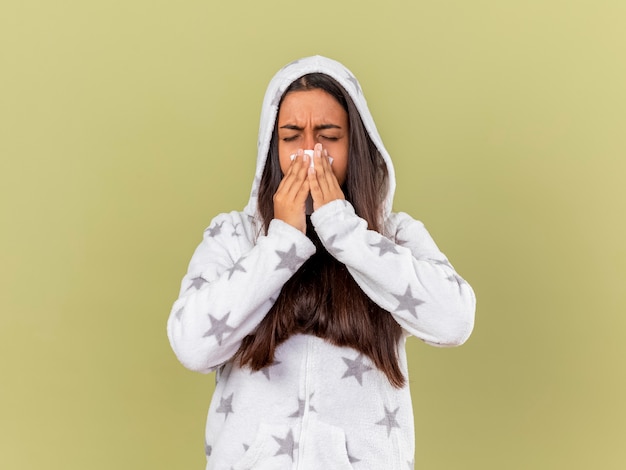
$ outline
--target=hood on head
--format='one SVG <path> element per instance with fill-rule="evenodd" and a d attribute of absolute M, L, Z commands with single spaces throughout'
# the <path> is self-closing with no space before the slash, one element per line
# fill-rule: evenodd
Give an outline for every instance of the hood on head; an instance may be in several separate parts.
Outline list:
<path fill-rule="evenodd" d="M 355 104 L 365 128 L 371 139 L 378 149 L 387 165 L 388 175 L 388 192 L 384 200 L 384 214 L 387 215 L 391 211 L 395 186 L 395 174 L 390 157 L 383 144 L 367 105 L 366 100 L 357 79 L 347 68 L 337 61 L 321 56 L 314 56 L 296 60 L 290 63 L 277 72 L 270 82 L 266 91 L 261 113 L 257 149 L 257 159 L 255 176 L 249 201 L 244 210 L 250 216 L 257 217 L 257 199 L 258 191 L 268 154 L 270 143 L 278 112 L 278 106 L 286 89 L 299 78 L 310 73 L 323 73 L 336 80 L 347 92 Z"/>

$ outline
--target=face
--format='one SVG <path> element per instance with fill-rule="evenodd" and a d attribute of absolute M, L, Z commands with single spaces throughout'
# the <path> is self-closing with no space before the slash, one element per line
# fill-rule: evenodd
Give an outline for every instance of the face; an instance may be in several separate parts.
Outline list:
<path fill-rule="evenodd" d="M 300 150 L 314 149 L 315 144 L 321 143 L 333 160 L 332 169 L 340 185 L 344 183 L 346 176 L 348 161 L 349 139 L 348 114 L 335 98 L 321 89 L 312 90 L 291 92 L 285 95 L 279 110 L 277 123 L 278 129 L 278 150 L 281 169 L 284 175 L 291 164 L 290 156 Z"/>

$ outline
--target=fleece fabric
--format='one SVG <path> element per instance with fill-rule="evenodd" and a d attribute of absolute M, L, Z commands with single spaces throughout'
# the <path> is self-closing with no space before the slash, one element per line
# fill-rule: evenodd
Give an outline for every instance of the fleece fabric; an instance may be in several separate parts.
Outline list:
<path fill-rule="evenodd" d="M 205 442 L 207 470 L 282 469 L 315 470 L 324 469 L 353 470 L 414 469 L 414 424 L 409 386 L 395 388 L 367 357 L 350 348 L 335 346 L 320 338 L 308 335 L 294 335 L 278 347 L 274 363 L 256 373 L 231 361 L 245 336 L 253 332 L 272 306 L 283 285 L 315 251 L 315 245 L 305 234 L 278 219 L 271 222 L 267 234 L 263 233 L 256 197 L 281 99 L 286 88 L 297 78 L 317 71 L 329 75 L 347 90 L 357 107 L 366 129 L 387 164 L 389 181 L 384 210 L 384 234 L 369 230 L 348 201 L 335 200 L 319 208 L 311 216 L 312 224 L 327 252 L 345 265 L 361 289 L 399 323 L 405 332 L 398 345 L 401 370 L 408 377 L 405 348 L 406 337 L 415 336 L 432 345 L 451 346 L 462 344 L 472 332 L 476 299 L 470 285 L 460 277 L 421 223 L 406 214 L 391 212 L 395 182 L 393 165 L 377 131 L 356 77 L 340 63 L 319 56 L 297 60 L 279 71 L 268 86 L 261 114 L 256 172 L 249 201 L 244 210 L 220 214 L 210 224 L 192 258 L 167 323 L 169 341 L 180 362 L 189 369 L 205 373 L 216 371 L 216 386 L 208 413 Z"/>

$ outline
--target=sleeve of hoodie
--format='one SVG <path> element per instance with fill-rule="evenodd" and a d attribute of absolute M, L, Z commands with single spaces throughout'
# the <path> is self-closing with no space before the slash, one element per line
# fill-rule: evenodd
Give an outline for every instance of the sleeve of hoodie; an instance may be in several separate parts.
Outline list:
<path fill-rule="evenodd" d="M 455 346 L 464 343 L 473 329 L 476 297 L 469 284 L 459 276 L 435 243 L 422 223 L 403 213 L 392 214 L 386 224 L 392 240 L 367 228 L 367 222 L 356 215 L 353 206 L 345 200 L 335 200 L 323 206 L 313 213 L 311 220 L 324 246 L 336 259 L 345 264 L 358 284 L 369 297 L 381 307 L 390 312 L 401 326 L 409 333 L 432 345 L 445 346 Z"/>
<path fill-rule="evenodd" d="M 270 309 L 284 284 L 293 274 L 315 251 L 313 243 L 300 231 L 281 221 L 273 220 L 270 224 L 267 234 L 255 238 L 245 216 L 234 212 L 217 216 L 205 231 L 202 241 L 193 254 L 187 273 L 183 278 L 179 297 L 173 305 L 167 324 L 168 338 L 175 353 L 182 364 L 193 371 L 210 372 L 231 358 L 238 349 L 243 338 L 254 330 Z"/>

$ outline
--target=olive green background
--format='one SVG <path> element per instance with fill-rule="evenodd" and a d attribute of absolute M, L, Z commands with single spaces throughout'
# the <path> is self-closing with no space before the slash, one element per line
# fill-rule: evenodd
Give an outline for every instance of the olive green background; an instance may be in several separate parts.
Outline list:
<path fill-rule="evenodd" d="M 478 295 L 475 333 L 463 348 L 442 350 L 411 341 L 409 347 L 416 425 L 417 469 L 621 469 L 626 467 L 626 376 L 624 371 L 626 312 L 626 183 L 626 2 L 615 0 L 340 1 L 294 2 L 8 0 L 0 5 L 0 309 L 0 467 L 4 469 L 203 469 L 203 429 L 214 378 L 186 371 L 176 360 L 166 339 L 165 322 L 192 253 L 214 214 L 244 207 L 253 176 L 258 120 L 264 90 L 273 73 L 294 58 L 320 53 L 344 62 L 359 78 L 399 176 L 395 207 L 419 218 Z"/>

